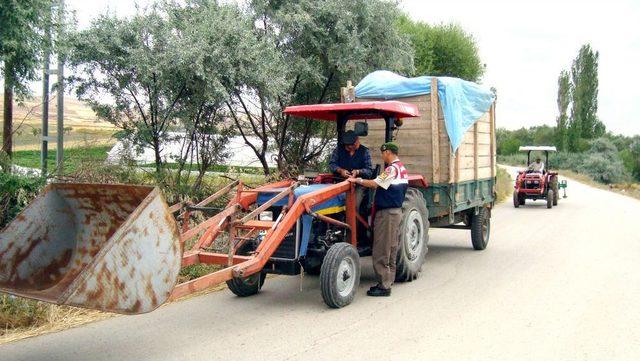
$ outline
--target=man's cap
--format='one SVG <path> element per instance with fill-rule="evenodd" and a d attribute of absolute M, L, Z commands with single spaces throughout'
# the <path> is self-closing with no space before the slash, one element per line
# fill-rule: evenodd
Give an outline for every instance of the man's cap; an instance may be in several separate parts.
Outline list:
<path fill-rule="evenodd" d="M 356 133 L 352 130 L 349 130 L 345 132 L 343 136 L 343 144 L 346 145 L 351 145 L 355 144 L 357 137 Z"/>
<path fill-rule="evenodd" d="M 399 151 L 399 147 L 393 142 L 385 142 L 380 148 L 381 151 L 389 150 L 396 153 Z"/>

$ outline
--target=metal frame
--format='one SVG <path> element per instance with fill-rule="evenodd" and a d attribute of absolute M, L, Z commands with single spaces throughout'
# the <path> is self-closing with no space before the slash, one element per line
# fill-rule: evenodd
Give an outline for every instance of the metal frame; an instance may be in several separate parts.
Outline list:
<path fill-rule="evenodd" d="M 339 224 L 351 230 L 356 229 L 355 188 L 351 182 L 344 181 L 314 192 L 300 196 L 288 206 L 283 207 L 283 212 L 278 220 L 271 222 L 257 221 L 253 220 L 262 211 L 288 195 L 293 200 L 293 190 L 298 184 L 290 180 L 265 185 L 255 189 L 245 190 L 241 181 L 235 181 L 196 205 L 201 206 L 211 203 L 235 187 L 237 192 L 225 209 L 192 228 L 188 228 L 190 214 L 198 208 L 180 203 L 169 208 L 174 212 L 183 211 L 178 218 L 182 221 L 182 230 L 180 240 L 183 247 L 185 242 L 202 233 L 192 248 L 184 253 L 182 259 L 182 267 L 200 263 L 225 266 L 224 268 L 196 279 L 179 284 L 173 289 L 170 299 L 176 299 L 237 277 L 246 277 L 261 271 L 274 253 L 292 227 L 299 227 L 299 219 L 305 212 L 325 222 L 333 223 L 337 221 L 310 211 L 312 207 L 345 192 L 346 223 Z M 252 255 L 244 256 L 235 254 L 241 245 L 241 241 L 259 230 L 267 230 L 264 239 Z M 224 230 L 229 236 L 229 250 L 227 254 L 211 252 L 206 250 Z M 252 210 L 249 208 L 256 203 L 258 193 L 272 191 L 283 187 L 287 187 L 268 202 Z M 349 232 L 349 243 L 356 246 L 356 232 Z M 248 210 L 246 215 L 241 213 Z"/>

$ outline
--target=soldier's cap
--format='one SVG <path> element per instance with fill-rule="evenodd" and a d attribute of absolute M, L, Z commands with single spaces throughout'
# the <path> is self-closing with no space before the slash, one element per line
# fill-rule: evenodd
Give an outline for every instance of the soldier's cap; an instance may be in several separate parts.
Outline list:
<path fill-rule="evenodd" d="M 356 133 L 352 130 L 347 130 L 343 135 L 342 143 L 345 145 L 351 145 L 355 144 L 357 137 Z"/>
<path fill-rule="evenodd" d="M 380 148 L 381 151 L 389 150 L 395 153 L 396 153 L 399 151 L 399 147 L 393 142 L 385 142 Z"/>

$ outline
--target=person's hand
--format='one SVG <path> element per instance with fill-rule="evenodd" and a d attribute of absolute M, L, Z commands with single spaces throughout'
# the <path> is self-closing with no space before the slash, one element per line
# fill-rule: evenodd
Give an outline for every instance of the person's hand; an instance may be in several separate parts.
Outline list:
<path fill-rule="evenodd" d="M 351 177 L 347 179 L 349 182 L 358 184 L 358 178 Z"/>
<path fill-rule="evenodd" d="M 356 169 L 354 170 L 352 170 L 351 175 L 351 177 L 355 177 L 354 178 L 360 175 L 360 170 Z"/>
<path fill-rule="evenodd" d="M 341 169 L 339 172 L 339 173 L 343 178 L 347 178 L 351 175 L 349 171 L 345 169 Z"/>

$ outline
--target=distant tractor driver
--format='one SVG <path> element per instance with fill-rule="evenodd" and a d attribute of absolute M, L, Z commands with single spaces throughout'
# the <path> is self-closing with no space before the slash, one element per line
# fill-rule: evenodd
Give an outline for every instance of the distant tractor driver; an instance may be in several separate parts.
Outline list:
<path fill-rule="evenodd" d="M 540 157 L 537 157 L 535 161 L 529 165 L 528 169 L 533 172 L 543 172 L 544 168 L 544 163 L 542 162 Z"/>

